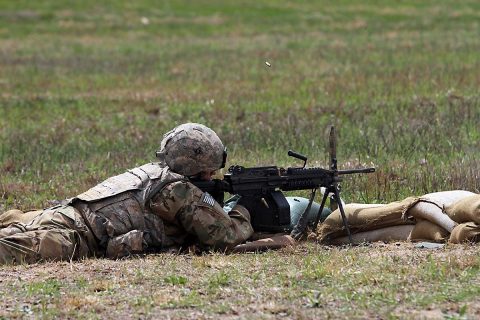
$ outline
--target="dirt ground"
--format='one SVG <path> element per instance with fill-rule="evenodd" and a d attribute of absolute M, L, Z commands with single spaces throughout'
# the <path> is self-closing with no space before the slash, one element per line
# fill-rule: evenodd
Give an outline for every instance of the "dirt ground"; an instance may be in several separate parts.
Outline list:
<path fill-rule="evenodd" d="M 277 251 L 228 255 L 216 253 L 200 255 L 184 255 L 165 254 L 138 256 L 122 260 L 92 259 L 70 262 L 50 262 L 27 265 L 0 267 L 0 319 L 21 318 L 92 318 L 123 319 L 127 318 L 206 319 L 220 318 L 227 319 L 262 319 L 285 318 L 290 319 L 339 318 L 463 319 L 480 317 L 480 276 L 478 272 L 480 263 L 478 246 L 462 245 L 451 245 L 438 249 L 416 248 L 414 243 L 379 243 L 355 247 L 330 247 L 307 243 Z"/>

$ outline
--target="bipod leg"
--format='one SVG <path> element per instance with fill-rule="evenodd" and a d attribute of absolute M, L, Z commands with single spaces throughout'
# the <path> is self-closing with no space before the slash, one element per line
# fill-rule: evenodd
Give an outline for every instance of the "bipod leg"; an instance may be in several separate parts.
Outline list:
<path fill-rule="evenodd" d="M 331 191 L 331 190 L 330 186 L 328 189 L 327 187 L 323 196 L 321 204 L 315 220 L 313 228 L 314 232 L 317 228 L 317 226 L 319 222 L 321 214 L 325 206 L 328 195 Z"/>
<path fill-rule="evenodd" d="M 308 222 L 308 214 L 310 210 L 315 197 L 316 192 L 316 188 L 312 190 L 310 197 L 309 202 L 306 208 L 302 214 L 301 215 L 298 221 L 292 230 L 290 234 L 295 240 L 300 240 L 305 232 Z"/>
<path fill-rule="evenodd" d="M 342 204 L 338 189 L 337 187 L 334 187 L 334 195 L 338 205 L 338 210 L 339 208 L 342 217 L 343 223 L 347 231 L 348 236 L 350 244 L 351 245 L 353 245 L 353 242 L 350 230 L 348 225 L 348 221 Z"/>

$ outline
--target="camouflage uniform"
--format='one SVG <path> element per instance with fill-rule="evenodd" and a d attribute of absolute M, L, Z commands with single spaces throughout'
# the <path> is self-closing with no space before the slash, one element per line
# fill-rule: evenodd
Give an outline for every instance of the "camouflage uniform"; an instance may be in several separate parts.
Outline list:
<path fill-rule="evenodd" d="M 75 259 L 91 256 L 105 256 L 111 258 L 118 258 L 134 253 L 157 252 L 171 248 L 177 248 L 194 243 L 199 244 L 206 249 L 226 250 L 248 239 L 253 232 L 248 211 L 239 204 L 227 213 L 222 208 L 209 194 L 203 192 L 192 184 L 183 176 L 173 172 L 163 163 L 150 163 L 108 179 L 84 193 L 72 199 L 65 205 L 61 205 L 33 213 L 23 213 L 17 210 L 0 214 L 0 264 L 25 262 L 30 263 L 40 260 L 55 259 L 60 260 Z"/>

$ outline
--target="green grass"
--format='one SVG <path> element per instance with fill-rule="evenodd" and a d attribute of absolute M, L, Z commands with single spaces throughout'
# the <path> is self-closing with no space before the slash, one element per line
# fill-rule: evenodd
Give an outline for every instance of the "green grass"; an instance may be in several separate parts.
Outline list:
<path fill-rule="evenodd" d="M 335 124 L 339 132 L 339 158 L 344 167 L 374 165 L 379 169 L 375 175 L 354 178 L 345 182 L 345 197 L 352 201 L 389 201 L 409 195 L 456 188 L 478 191 L 479 101 L 478 23 L 479 5 L 475 2 L 462 2 L 340 3 L 333 5 L 328 3 L 240 2 L 226 4 L 209 1 L 186 5 L 180 2 L 159 5 L 147 2 L 125 3 L 76 2 L 71 4 L 44 1 L 35 3 L 9 2 L 0 4 L 0 88 L 1 135 L 0 156 L 0 189 L 3 207 L 42 207 L 47 199 L 68 197 L 115 173 L 153 159 L 153 153 L 165 131 L 177 124 L 187 121 L 202 122 L 216 129 L 230 149 L 230 163 L 291 165 L 295 162 L 285 156 L 289 148 L 308 154 L 311 165 L 326 165 L 326 131 L 329 124 Z M 148 17 L 148 24 L 142 24 L 141 17 Z M 273 65 L 270 69 L 264 65 L 267 60 Z"/>
<path fill-rule="evenodd" d="M 433 313 L 442 318 L 474 318 L 480 311 L 478 296 L 480 263 L 478 247 L 451 245 L 445 249 L 434 251 L 413 248 L 413 244 L 393 245 L 379 245 L 346 249 L 325 247 L 314 244 L 305 244 L 295 248 L 260 254 L 231 255 L 209 254 L 200 256 L 161 254 L 116 261 L 97 259 L 68 263 L 46 263 L 39 265 L 2 268 L 0 274 L 3 280 L 0 289 L 3 297 L 0 315 L 13 318 L 22 316 L 72 318 L 161 317 L 186 318 L 207 317 L 235 317 L 266 319 L 281 317 L 299 319 L 326 318 L 365 318 L 376 317 L 389 319 L 424 318 Z M 52 272 L 57 274 L 52 280 Z"/>
<path fill-rule="evenodd" d="M 50 200 L 74 196 L 112 175 L 154 159 L 154 153 L 164 132 L 185 121 L 202 122 L 217 131 L 230 150 L 228 164 L 297 166 L 299 162 L 286 155 L 290 148 L 309 156 L 310 166 L 327 166 L 328 125 L 335 124 L 338 132 L 338 157 L 341 168 L 376 166 L 376 174 L 346 178 L 342 185 L 346 202 L 385 202 L 435 191 L 457 189 L 480 192 L 480 128 L 480 59 L 480 4 L 476 1 L 296 1 L 133 1 L 0 1 L 0 211 L 16 208 L 29 209 L 47 206 Z M 119 313 L 161 314 L 180 310 L 183 318 L 220 314 L 235 315 L 237 310 L 248 312 L 248 301 L 255 301 L 254 287 L 272 286 L 273 306 L 266 297 L 259 306 L 259 317 L 370 316 L 407 317 L 411 312 L 439 304 L 444 317 L 460 317 L 478 312 L 475 288 L 461 287 L 470 280 L 477 282 L 478 261 L 455 274 L 450 262 L 422 261 L 414 282 L 398 262 L 387 257 L 375 257 L 379 268 L 370 271 L 379 278 L 368 284 L 364 274 L 355 274 L 356 262 L 370 251 L 342 251 L 335 257 L 348 277 L 334 273 L 329 261 L 334 253 L 313 249 L 306 254 L 295 252 L 292 260 L 300 271 L 291 275 L 286 266 L 271 277 L 268 270 L 277 262 L 283 267 L 283 254 L 219 257 L 229 262 L 230 258 L 248 270 L 212 270 L 207 276 L 170 271 L 157 277 L 139 272 L 133 279 L 136 287 L 152 281 L 158 290 L 166 286 L 176 294 L 164 299 L 132 291 L 132 302 Z M 47 317 L 74 317 L 85 311 L 85 318 L 100 318 L 125 299 L 118 292 L 127 285 L 118 280 L 94 281 L 95 291 L 79 298 L 78 307 L 66 310 L 61 303 L 90 291 L 92 282 L 79 276 L 53 287 L 54 277 L 46 291 L 60 290 L 60 296 L 34 293 L 31 302 L 25 293 L 34 290 L 34 282 L 25 287 L 8 282 L 31 306 L 22 311 L 20 304 L 2 317 L 24 316 L 32 308 L 38 311 L 35 298 L 51 308 Z M 203 263 L 218 256 L 183 261 L 181 257 L 167 257 L 182 270 L 190 263 Z M 406 291 L 416 280 L 423 291 L 418 298 Z M 9 292 L 3 304 L 18 296 Z M 289 298 L 299 304 L 282 306 Z M 236 301 L 235 295 L 246 295 L 246 300 Z M 217 302 L 210 308 L 204 300 Z M 116 303 L 109 295 L 119 295 Z M 435 278 L 437 267 L 442 273 Z"/>

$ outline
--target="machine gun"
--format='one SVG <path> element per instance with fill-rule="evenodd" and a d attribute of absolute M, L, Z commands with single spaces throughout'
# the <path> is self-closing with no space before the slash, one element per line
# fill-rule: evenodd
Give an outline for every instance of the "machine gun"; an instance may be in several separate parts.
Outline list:
<path fill-rule="evenodd" d="M 342 180 L 341 176 L 356 173 L 373 173 L 376 168 L 369 168 L 342 170 L 337 169 L 335 129 L 332 125 L 330 132 L 330 169 L 315 167 L 306 168 L 307 157 L 293 151 L 288 151 L 288 155 L 303 161 L 303 167 L 291 167 L 286 169 L 272 166 L 246 168 L 236 165 L 230 167 L 222 180 L 216 179 L 209 181 L 191 181 L 200 189 L 211 194 L 219 203 L 223 204 L 224 192 L 241 195 L 239 203 L 248 209 L 252 218 L 252 225 L 255 231 L 278 232 L 291 231 L 291 235 L 298 240 L 303 236 L 308 223 L 308 215 L 318 189 L 325 188 L 323 198 L 314 225 L 316 227 L 329 194 L 332 194 L 333 199 L 337 202 L 344 224 L 351 242 L 351 236 L 348 223 L 340 197 L 340 188 L 339 184 Z M 290 225 L 290 207 L 282 191 L 292 191 L 295 190 L 311 190 L 309 202 L 293 230 Z"/>

